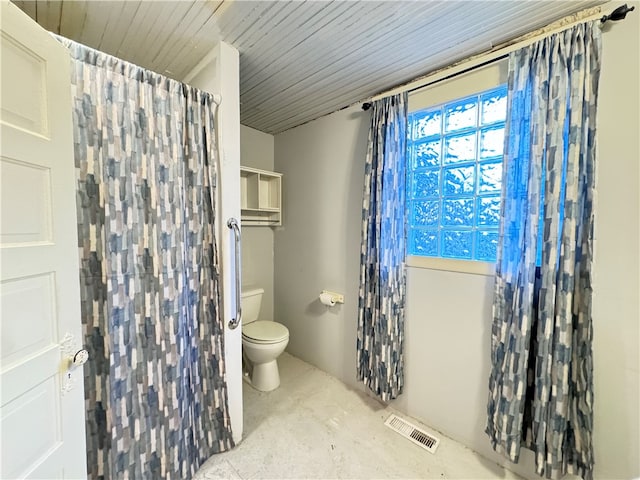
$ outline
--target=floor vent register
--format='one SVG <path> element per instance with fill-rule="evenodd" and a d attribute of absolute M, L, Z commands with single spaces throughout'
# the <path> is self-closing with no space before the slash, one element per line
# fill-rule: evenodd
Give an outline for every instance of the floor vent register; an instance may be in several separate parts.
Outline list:
<path fill-rule="evenodd" d="M 424 431 L 412 424 L 392 413 L 385 422 L 385 425 L 404 437 L 433 454 L 435 453 L 440 441 L 438 438 L 431 434 Z"/>

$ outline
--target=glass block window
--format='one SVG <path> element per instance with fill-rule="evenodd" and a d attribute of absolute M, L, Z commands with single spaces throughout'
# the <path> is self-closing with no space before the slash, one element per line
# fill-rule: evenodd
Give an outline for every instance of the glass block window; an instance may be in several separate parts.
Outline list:
<path fill-rule="evenodd" d="M 496 256 L 501 200 L 502 161 L 506 113 L 507 87 L 503 86 L 445 104 L 410 113 L 407 145 L 409 162 L 408 177 L 408 255 L 451 258 L 493 262 Z"/>

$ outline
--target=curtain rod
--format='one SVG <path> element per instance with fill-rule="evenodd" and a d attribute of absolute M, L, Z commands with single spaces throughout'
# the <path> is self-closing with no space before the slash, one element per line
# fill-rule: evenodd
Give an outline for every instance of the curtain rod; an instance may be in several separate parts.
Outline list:
<path fill-rule="evenodd" d="M 635 6 L 629 7 L 625 3 L 607 15 L 602 15 L 602 10 L 600 6 L 578 12 L 551 23 L 546 26 L 496 46 L 485 52 L 477 54 L 418 78 L 412 81 L 375 95 L 362 104 L 362 109 L 367 110 L 371 107 L 371 103 L 382 98 L 404 92 L 413 92 L 460 74 L 491 63 L 505 57 L 510 53 L 551 35 L 565 30 L 579 23 L 600 19 L 601 25 L 610 20 L 615 21 L 624 19 L 628 13 L 634 10 Z"/>

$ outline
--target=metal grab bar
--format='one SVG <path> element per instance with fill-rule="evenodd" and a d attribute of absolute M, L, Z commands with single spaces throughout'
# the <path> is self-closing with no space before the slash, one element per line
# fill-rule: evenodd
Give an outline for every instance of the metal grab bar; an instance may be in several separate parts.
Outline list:
<path fill-rule="evenodd" d="M 228 227 L 233 230 L 235 241 L 235 287 L 236 309 L 236 317 L 231 319 L 228 325 L 231 330 L 237 328 L 241 321 L 241 240 L 240 229 L 237 220 L 234 218 L 230 218 L 227 222 Z"/>

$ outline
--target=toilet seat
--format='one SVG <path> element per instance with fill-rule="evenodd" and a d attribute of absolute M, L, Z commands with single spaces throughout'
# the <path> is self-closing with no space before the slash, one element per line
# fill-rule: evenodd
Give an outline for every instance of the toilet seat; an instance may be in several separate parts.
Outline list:
<path fill-rule="evenodd" d="M 253 343 L 260 344 L 274 344 L 288 339 L 289 335 L 288 329 L 283 325 L 273 321 L 262 321 L 258 320 L 242 326 L 242 334 L 243 338 Z"/>

